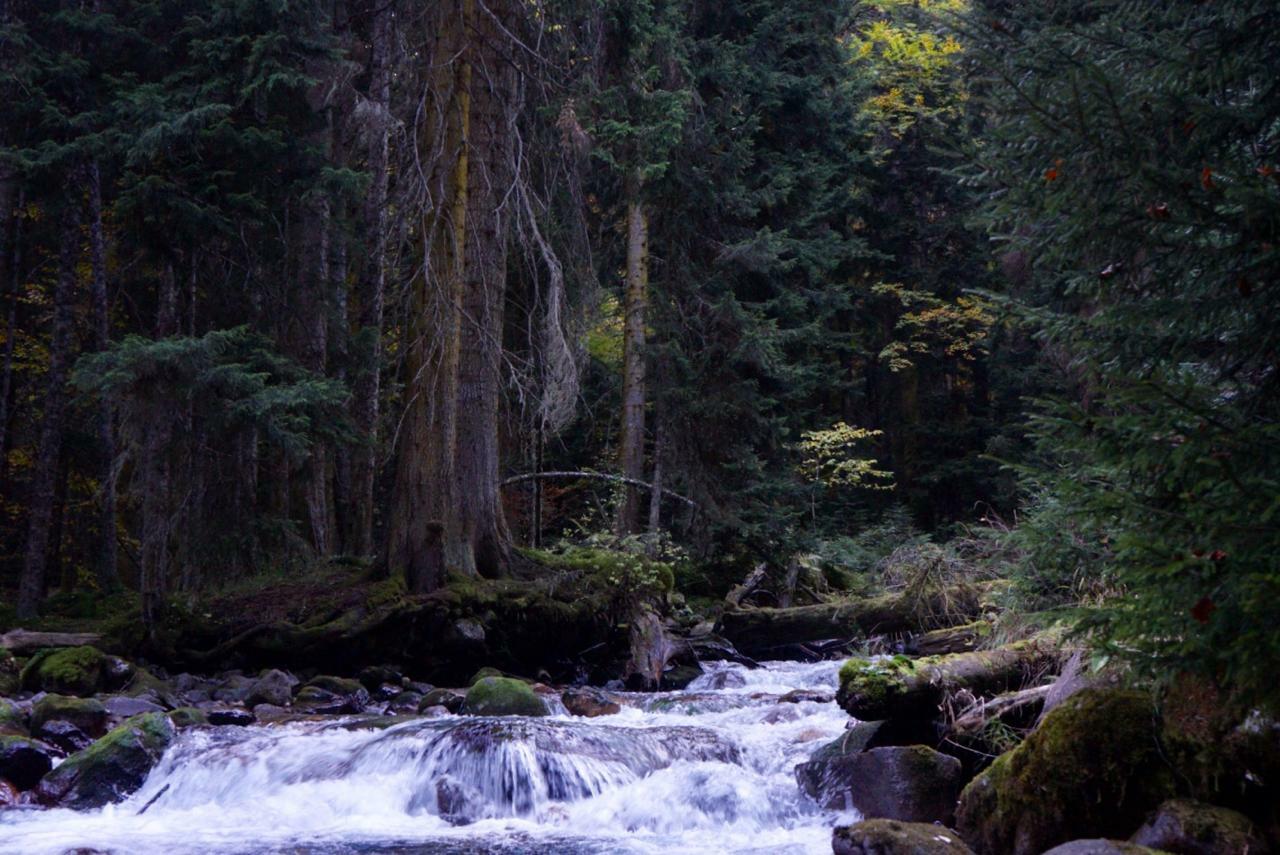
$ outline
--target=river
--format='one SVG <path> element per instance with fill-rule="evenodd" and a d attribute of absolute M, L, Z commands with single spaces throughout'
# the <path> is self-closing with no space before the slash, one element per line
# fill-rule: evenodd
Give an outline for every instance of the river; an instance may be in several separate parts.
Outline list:
<path fill-rule="evenodd" d="M 781 700 L 794 689 L 834 692 L 838 663 L 771 662 L 756 670 L 718 661 L 684 691 L 626 695 L 622 713 L 589 719 L 560 714 L 543 718 L 450 716 L 391 720 L 389 726 L 367 726 L 368 719 L 313 721 L 267 726 L 196 728 L 183 731 L 139 791 L 125 801 L 96 811 L 10 811 L 0 815 L 0 852 L 38 855 L 84 849 L 116 855 L 198 853 L 345 855 L 357 853 L 506 853 L 679 855 L 683 853 L 830 853 L 830 828 L 859 817 L 820 811 L 798 791 L 792 769 L 818 747 L 840 735 L 849 720 L 834 702 Z"/>

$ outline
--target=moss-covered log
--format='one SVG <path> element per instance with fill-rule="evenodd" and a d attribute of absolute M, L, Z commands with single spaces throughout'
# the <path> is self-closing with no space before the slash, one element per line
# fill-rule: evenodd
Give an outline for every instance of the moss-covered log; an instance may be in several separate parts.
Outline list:
<path fill-rule="evenodd" d="M 1054 663 L 1055 651 L 1046 645 L 1028 641 L 990 650 L 931 657 L 914 660 L 904 656 L 880 659 L 850 659 L 841 670 L 838 699 L 842 707 L 854 717 L 864 720 L 932 716 L 949 695 L 964 689 L 979 696 L 1002 692 L 1025 684 Z"/>
<path fill-rule="evenodd" d="M 990 637 L 992 632 L 992 623 L 985 620 L 979 620 L 957 626 L 931 630 L 912 637 L 906 641 L 906 651 L 912 655 L 924 656 L 941 655 L 973 651 L 984 641 Z"/>
<path fill-rule="evenodd" d="M 740 650 L 751 656 L 783 645 L 838 638 L 853 638 L 883 634 L 913 633 L 971 623 L 979 616 L 984 590 L 982 585 L 959 585 L 947 589 L 925 593 L 908 592 L 789 608 L 763 608 L 732 610 L 723 613 L 718 630 Z"/>

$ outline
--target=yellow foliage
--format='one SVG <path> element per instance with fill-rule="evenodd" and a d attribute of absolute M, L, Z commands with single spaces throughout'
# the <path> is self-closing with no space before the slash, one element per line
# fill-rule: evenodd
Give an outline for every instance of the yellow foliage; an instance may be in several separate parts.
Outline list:
<path fill-rule="evenodd" d="M 854 456 L 855 447 L 863 441 L 881 436 L 882 431 L 851 426 L 844 422 L 839 422 L 828 429 L 809 431 L 802 434 L 798 448 L 805 456 L 799 468 L 800 474 L 808 480 L 829 487 L 855 487 L 874 490 L 890 490 L 893 486 L 891 472 L 877 469 L 877 459 Z"/>

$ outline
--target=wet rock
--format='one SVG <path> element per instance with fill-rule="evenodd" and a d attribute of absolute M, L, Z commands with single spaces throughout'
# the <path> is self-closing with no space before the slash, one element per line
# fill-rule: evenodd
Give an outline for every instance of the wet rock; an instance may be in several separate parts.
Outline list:
<path fill-rule="evenodd" d="M 82 646 L 65 648 L 41 650 L 31 658 L 21 673 L 21 683 L 26 689 L 76 696 L 88 696 L 107 689 L 111 671 L 111 664 L 107 655 L 93 647 Z"/>
<path fill-rule="evenodd" d="M 566 689 L 561 695 L 561 701 L 570 714 L 583 717 L 595 717 L 615 714 L 621 711 L 621 705 L 608 694 L 600 690 L 587 687 Z"/>
<path fill-rule="evenodd" d="M 251 707 L 264 704 L 280 707 L 288 706 L 292 700 L 294 687 L 298 682 L 297 678 L 281 670 L 272 669 L 263 672 L 249 687 L 244 698 L 245 705 Z"/>
<path fill-rule="evenodd" d="M 21 687 L 21 670 L 17 660 L 9 649 L 5 647 L 0 647 L 0 696 L 16 694 Z"/>
<path fill-rule="evenodd" d="M 291 709 L 276 705 L 264 703 L 255 705 L 252 709 L 252 713 L 255 720 L 260 723 L 272 723 L 284 720 L 294 715 L 294 713 Z"/>
<path fill-rule="evenodd" d="M 207 715 L 203 710 L 193 707 L 180 707 L 168 713 L 170 720 L 180 729 L 196 726 L 206 725 L 210 723 Z"/>
<path fill-rule="evenodd" d="M 817 690 L 805 689 L 795 689 L 782 696 L 778 699 L 780 703 L 800 703 L 805 702 L 824 703 L 828 703 L 834 700 L 834 694 Z"/>
<path fill-rule="evenodd" d="M 253 713 L 242 708 L 213 703 L 199 707 L 204 713 L 209 724 L 217 726 L 247 726 L 253 724 L 255 720 Z"/>
<path fill-rule="evenodd" d="M 893 819 L 905 822 L 946 822 L 951 819 L 962 782 L 960 761 L 925 746 L 892 746 L 801 764 L 795 772 L 803 792 L 826 809 L 835 810 L 855 808 L 865 817 Z"/>
<path fill-rule="evenodd" d="M 453 714 L 447 707 L 439 705 L 420 707 L 419 712 L 420 716 L 433 718 Z"/>
<path fill-rule="evenodd" d="M 19 790 L 30 790 L 52 768 L 54 760 L 61 756 L 61 752 L 43 742 L 25 737 L 9 735 L 0 737 L 0 779 L 6 780 Z"/>
<path fill-rule="evenodd" d="M 1166 855 L 1168 854 L 1126 841 L 1101 839 L 1087 839 L 1067 842 L 1045 851 L 1042 855 Z"/>
<path fill-rule="evenodd" d="M 20 795 L 18 790 L 13 784 L 6 780 L 0 777 L 0 810 L 16 806 L 20 803 Z"/>
<path fill-rule="evenodd" d="M 10 701 L 0 698 L 0 734 L 9 734 L 24 735 L 28 734 L 27 725 L 27 715 L 19 706 Z"/>
<path fill-rule="evenodd" d="M 124 696 L 111 696 L 104 702 L 109 718 L 121 720 L 147 712 L 164 712 L 165 708 L 159 704 L 144 698 L 136 698 Z"/>
<path fill-rule="evenodd" d="M 108 719 L 108 710 L 99 700 L 88 698 L 79 698 L 53 694 L 48 694 L 37 700 L 32 709 L 31 718 L 31 732 L 38 734 L 43 730 L 46 723 L 54 721 L 68 722 L 87 734 L 94 737 L 101 735 L 105 732 Z"/>
<path fill-rule="evenodd" d="M 1086 833 L 1105 838 L 1127 836 L 1140 825 L 1148 813 L 1174 794 L 1174 777 L 1161 752 L 1157 738 L 1159 729 L 1150 697 L 1140 692 L 1085 688 L 1055 708 L 1020 746 L 1001 756 L 962 791 L 957 814 L 957 828 L 969 844 L 980 851 L 1032 855 Z"/>
<path fill-rule="evenodd" d="M 388 665 L 371 665 L 362 669 L 358 676 L 359 682 L 371 693 L 375 693 L 385 684 L 390 684 L 401 687 L 404 678 L 399 668 Z"/>
<path fill-rule="evenodd" d="M 128 720 L 88 748 L 71 756 L 42 778 L 36 790 L 40 803 L 78 809 L 96 808 L 123 799 L 138 789 L 173 739 L 177 729 L 166 715 L 159 713 L 147 713 Z"/>
<path fill-rule="evenodd" d="M 437 780 L 435 788 L 436 805 L 439 817 L 456 826 L 466 825 L 483 816 L 484 799 L 478 791 L 461 783 L 451 776 L 446 775 Z"/>
<path fill-rule="evenodd" d="M 1133 843 L 1181 855 L 1232 855 L 1246 852 L 1250 855 L 1265 855 L 1271 851 L 1259 831 L 1247 817 L 1236 811 L 1186 799 L 1174 799 L 1164 803 L 1156 811 L 1130 839 Z"/>
<path fill-rule="evenodd" d="M 745 677 L 737 671 L 713 671 L 700 687 L 709 690 L 720 690 L 728 688 L 740 688 L 746 685 Z"/>
<path fill-rule="evenodd" d="M 414 714 L 419 708 L 423 699 L 423 695 L 415 691 L 405 690 L 396 695 L 388 701 L 387 709 L 390 714 Z"/>
<path fill-rule="evenodd" d="M 961 839 L 959 834 L 944 826 L 921 823 L 909 823 L 883 819 L 874 819 L 835 829 L 832 838 L 833 855 L 973 855 L 972 851 Z"/>
<path fill-rule="evenodd" d="M 484 677 L 471 687 L 460 712 L 465 715 L 482 716 L 547 716 L 548 712 L 546 705 L 528 685 L 518 680 L 502 677 Z"/>
<path fill-rule="evenodd" d="M 359 681 L 335 676 L 321 675 L 308 681 L 298 695 L 298 700 L 310 707 L 310 711 L 334 714 L 354 714 L 363 711 L 370 701 L 369 693 Z"/>
<path fill-rule="evenodd" d="M 419 711 L 423 712 L 432 707 L 444 707 L 448 712 L 455 713 L 460 711 L 466 699 L 466 694 L 451 689 L 437 688 L 425 694 L 419 706 Z"/>
<path fill-rule="evenodd" d="M 44 722 L 35 733 L 41 740 L 56 746 L 64 753 L 73 753 L 82 750 L 92 744 L 93 738 L 70 722 L 59 720 Z"/>
<path fill-rule="evenodd" d="M 677 691 L 685 688 L 696 679 L 703 675 L 703 671 L 699 665 L 677 665 L 666 670 L 662 673 L 658 688 L 664 691 Z"/>

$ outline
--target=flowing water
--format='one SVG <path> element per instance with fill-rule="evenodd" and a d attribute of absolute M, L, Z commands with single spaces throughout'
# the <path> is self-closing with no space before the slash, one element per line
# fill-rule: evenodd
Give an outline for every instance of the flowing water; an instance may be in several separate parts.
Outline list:
<path fill-rule="evenodd" d="M 124 802 L 95 811 L 10 811 L 0 815 L 0 852 L 36 855 L 86 848 L 109 853 L 475 853 L 664 853 L 830 853 L 830 827 L 858 817 L 820 811 L 798 791 L 792 768 L 842 732 L 849 718 L 832 702 L 779 700 L 793 689 L 834 691 L 838 663 L 773 662 L 753 671 L 732 663 L 708 663 L 706 673 L 682 692 L 629 695 L 622 713 L 591 719 L 557 715 L 544 718 L 414 718 L 375 728 L 338 721 L 185 730 L 138 792 Z"/>

